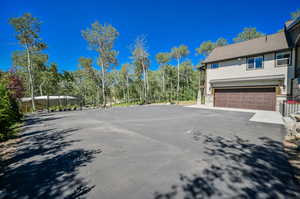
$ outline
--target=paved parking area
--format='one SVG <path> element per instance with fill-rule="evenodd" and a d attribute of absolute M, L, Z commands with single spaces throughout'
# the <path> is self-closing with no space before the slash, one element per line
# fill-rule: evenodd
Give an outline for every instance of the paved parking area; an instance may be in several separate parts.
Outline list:
<path fill-rule="evenodd" d="M 172 105 L 150 105 L 148 106 L 122 107 L 99 111 L 93 110 L 66 112 L 34 115 L 28 118 L 28 124 L 24 129 L 22 136 L 23 141 L 18 144 L 16 154 L 2 163 L 4 172 L 0 173 L 0 198 L 69 198 L 134 199 L 147 198 L 155 199 L 186 198 L 292 198 L 299 197 L 298 188 L 294 181 L 293 172 L 287 161 L 282 149 L 281 142 L 285 133 L 283 125 L 261 123 L 249 121 L 253 113 L 191 108 Z"/>

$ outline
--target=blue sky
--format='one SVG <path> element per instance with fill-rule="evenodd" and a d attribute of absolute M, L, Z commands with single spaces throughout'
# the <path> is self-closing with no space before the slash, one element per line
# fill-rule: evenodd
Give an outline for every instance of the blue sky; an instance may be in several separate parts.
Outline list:
<path fill-rule="evenodd" d="M 116 42 L 116 48 L 119 52 L 118 59 L 121 64 L 130 61 L 129 47 L 138 35 L 146 35 L 147 43 L 151 57 L 151 69 L 156 69 L 155 54 L 162 51 L 167 52 L 175 45 L 186 44 L 191 52 L 188 57 L 196 65 L 202 57 L 195 56 L 195 49 L 205 40 L 215 40 L 220 37 L 230 40 L 238 34 L 245 27 L 255 27 L 260 31 L 269 34 L 276 32 L 283 27 L 283 23 L 290 18 L 290 13 L 300 7 L 300 0 L 274 0 L 270 1 L 254 0 L 207 1 L 193 0 L 150 0 L 146 1 L 136 0 L 43 0 L 0 0 L 0 70 L 7 70 L 11 65 L 11 53 L 20 48 L 15 38 L 14 30 L 8 23 L 9 18 L 19 16 L 26 12 L 30 12 L 34 16 L 40 19 L 43 23 L 41 27 L 41 37 L 48 45 L 46 52 L 49 56 L 49 61 L 58 63 L 60 70 L 76 70 L 78 63 L 78 58 L 82 56 L 95 57 L 95 53 L 88 50 L 86 41 L 82 37 L 80 31 L 87 28 L 97 19 L 100 23 L 108 22 L 118 29 L 120 36 Z"/>

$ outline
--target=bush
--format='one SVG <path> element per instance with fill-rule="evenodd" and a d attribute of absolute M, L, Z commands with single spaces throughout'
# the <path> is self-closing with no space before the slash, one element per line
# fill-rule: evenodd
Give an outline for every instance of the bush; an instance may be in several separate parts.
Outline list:
<path fill-rule="evenodd" d="M 20 112 L 19 113 L 19 108 L 17 103 L 15 99 L 11 96 L 8 90 L 5 85 L 6 84 L 0 83 L 0 140 L 2 141 L 7 139 L 12 135 L 13 131 L 12 127 L 18 122 L 20 121 L 22 116 Z"/>
<path fill-rule="evenodd" d="M 56 111 L 56 106 L 51 106 L 50 108 L 49 106 L 49 111 L 52 112 Z"/>
<path fill-rule="evenodd" d="M 71 109 L 72 110 L 77 110 L 79 107 L 77 105 L 73 105 Z"/>
<path fill-rule="evenodd" d="M 62 110 L 61 106 L 56 106 L 56 111 L 62 111 Z"/>

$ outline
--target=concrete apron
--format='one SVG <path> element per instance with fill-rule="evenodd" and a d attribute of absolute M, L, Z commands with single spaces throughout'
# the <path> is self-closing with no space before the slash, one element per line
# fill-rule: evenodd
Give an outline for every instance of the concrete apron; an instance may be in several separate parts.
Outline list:
<path fill-rule="evenodd" d="M 204 105 L 192 105 L 190 106 L 186 106 L 184 107 L 193 108 L 211 109 L 216 110 L 232 111 L 243 112 L 247 112 L 254 113 L 254 114 L 250 119 L 249 121 L 258 122 L 275 124 L 279 124 L 283 125 L 284 123 L 281 115 L 279 112 L 271 111 L 258 110 L 248 109 L 229 108 L 217 107 L 211 107 Z"/>

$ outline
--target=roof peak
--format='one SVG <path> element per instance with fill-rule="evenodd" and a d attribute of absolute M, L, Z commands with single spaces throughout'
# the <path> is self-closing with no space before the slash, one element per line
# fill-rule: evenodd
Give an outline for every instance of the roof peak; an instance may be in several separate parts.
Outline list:
<path fill-rule="evenodd" d="M 225 47 L 241 44 L 243 44 L 247 42 L 252 42 L 253 40 L 257 40 L 262 38 L 265 37 L 273 36 L 279 34 L 284 34 L 284 31 L 282 31 L 280 32 L 275 33 L 271 34 L 266 34 L 262 36 L 255 38 L 239 42 L 229 44 L 222 46 L 218 46 L 214 49 L 219 48 Z"/>

